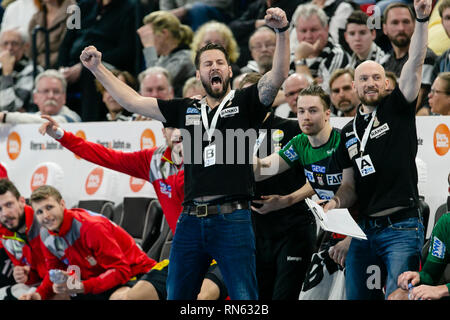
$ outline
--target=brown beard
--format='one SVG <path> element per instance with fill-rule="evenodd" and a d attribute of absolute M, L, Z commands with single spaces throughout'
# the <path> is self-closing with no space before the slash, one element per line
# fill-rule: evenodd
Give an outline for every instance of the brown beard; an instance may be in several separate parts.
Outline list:
<path fill-rule="evenodd" d="M 221 91 L 217 93 L 213 92 L 209 79 L 206 82 L 201 76 L 201 81 L 205 90 L 208 95 L 216 99 L 219 99 L 225 96 L 226 93 L 230 82 L 230 78 L 228 77 L 224 79 L 223 80 L 222 85 L 222 89 Z"/>

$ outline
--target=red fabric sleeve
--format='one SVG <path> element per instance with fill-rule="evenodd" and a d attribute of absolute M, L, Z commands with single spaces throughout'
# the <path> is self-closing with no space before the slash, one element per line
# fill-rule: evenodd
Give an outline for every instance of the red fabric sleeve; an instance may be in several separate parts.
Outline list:
<path fill-rule="evenodd" d="M 82 158 L 95 164 L 139 178 L 149 181 L 150 161 L 156 148 L 146 149 L 134 152 L 127 152 L 119 151 L 107 148 L 102 145 L 88 141 L 76 136 L 70 132 L 65 131 L 63 137 L 59 141 L 63 146 Z"/>
<path fill-rule="evenodd" d="M 84 240 L 86 245 L 92 252 L 94 257 L 99 265 L 106 271 L 98 276 L 83 281 L 84 293 L 88 294 L 89 293 L 96 294 L 101 293 L 114 287 L 121 284 L 125 284 L 131 277 L 131 270 L 121 249 L 115 238 L 111 229 L 114 226 L 101 223 L 96 223 L 84 233 Z"/>

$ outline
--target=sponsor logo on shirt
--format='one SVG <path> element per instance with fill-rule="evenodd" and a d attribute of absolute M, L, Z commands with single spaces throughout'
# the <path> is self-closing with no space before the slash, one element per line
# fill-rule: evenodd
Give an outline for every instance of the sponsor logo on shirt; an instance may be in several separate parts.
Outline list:
<path fill-rule="evenodd" d="M 353 137 L 353 138 L 347 141 L 345 145 L 347 149 L 352 145 L 357 143 L 357 141 L 358 141 L 356 137 Z"/>
<path fill-rule="evenodd" d="M 96 259 L 92 256 L 89 256 L 85 257 L 85 258 L 91 266 L 95 266 L 97 263 Z"/>
<path fill-rule="evenodd" d="M 239 107 L 237 106 L 229 108 L 225 109 L 223 109 L 220 113 L 220 115 L 222 118 L 234 116 L 232 115 L 239 113 Z"/>
<path fill-rule="evenodd" d="M 192 115 L 186 115 L 185 120 L 185 124 L 186 126 L 193 125 L 200 125 L 201 123 L 200 119 L 200 115 L 194 115 L 190 114 Z"/>
<path fill-rule="evenodd" d="M 319 185 L 324 186 L 324 182 L 323 177 L 322 175 L 317 175 L 317 180 Z"/>
<path fill-rule="evenodd" d="M 346 138 L 347 137 L 354 135 L 354 131 L 352 131 L 344 133 L 346 134 Z"/>
<path fill-rule="evenodd" d="M 432 253 L 431 251 L 432 256 L 433 256 L 440 259 L 444 259 L 445 253 L 446 248 L 444 243 L 439 239 L 436 237 L 435 236 L 433 241 L 432 248 Z"/>
<path fill-rule="evenodd" d="M 387 123 L 385 123 L 380 127 L 371 131 L 370 136 L 371 139 L 374 139 L 379 137 L 383 135 L 389 131 L 389 127 Z"/>
<path fill-rule="evenodd" d="M 313 172 L 321 173 L 325 173 L 326 169 L 324 166 L 312 165 L 311 167 Z"/>
<path fill-rule="evenodd" d="M 166 195 L 170 198 L 171 198 L 171 193 L 172 189 L 171 186 L 161 181 L 159 181 L 160 187 L 161 194 L 162 193 Z"/>
<path fill-rule="evenodd" d="M 341 173 L 339 174 L 327 174 L 326 176 L 328 186 L 329 185 L 340 185 L 342 180 L 342 175 Z"/>
<path fill-rule="evenodd" d="M 308 181 L 313 182 L 315 182 L 314 175 L 312 172 L 305 169 L 304 168 L 305 175 L 308 180 Z"/>
<path fill-rule="evenodd" d="M 329 200 L 334 196 L 334 192 L 329 190 L 317 189 L 315 189 L 315 191 L 321 200 Z"/>
<path fill-rule="evenodd" d="M 193 107 L 189 107 L 188 109 L 187 107 L 186 114 L 200 114 L 200 112 L 197 108 Z"/>
<path fill-rule="evenodd" d="M 293 147 L 294 146 L 290 146 L 285 152 L 284 150 L 284 154 L 291 162 L 298 160 L 299 158 L 298 154 L 295 151 Z"/>

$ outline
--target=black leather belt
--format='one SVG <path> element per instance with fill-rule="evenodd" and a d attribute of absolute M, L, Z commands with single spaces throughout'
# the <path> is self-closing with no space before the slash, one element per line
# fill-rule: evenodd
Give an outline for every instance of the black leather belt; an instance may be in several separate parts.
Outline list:
<path fill-rule="evenodd" d="M 376 217 L 368 217 L 367 220 L 373 222 L 379 226 L 384 227 L 386 227 L 390 225 L 406 219 L 415 217 L 419 218 L 420 214 L 418 208 L 406 208 L 386 216 Z"/>
<path fill-rule="evenodd" d="M 249 201 L 236 201 L 232 202 L 218 204 L 210 204 L 188 205 L 184 206 L 183 210 L 183 214 L 187 214 L 192 215 L 199 217 L 205 217 L 209 215 L 225 213 L 231 213 L 236 210 L 245 209 L 249 209 Z"/>

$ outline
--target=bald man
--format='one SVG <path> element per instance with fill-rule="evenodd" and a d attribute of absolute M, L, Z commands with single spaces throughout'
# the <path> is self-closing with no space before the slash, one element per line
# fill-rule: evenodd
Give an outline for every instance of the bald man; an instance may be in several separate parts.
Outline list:
<path fill-rule="evenodd" d="M 284 103 L 275 109 L 275 115 L 280 117 L 287 118 L 297 118 L 297 101 L 300 91 L 312 84 L 312 78 L 306 74 L 294 73 L 287 78 L 283 84 L 283 90 L 286 103 Z"/>
<path fill-rule="evenodd" d="M 417 152 L 417 137 L 415 119 L 415 106 L 421 83 L 422 68 L 426 51 L 428 18 L 431 12 L 431 0 L 414 0 L 417 19 L 409 50 L 409 57 L 402 70 L 398 85 L 389 95 L 386 90 L 389 81 L 386 77 L 384 68 L 378 63 L 371 61 L 365 61 L 356 68 L 353 86 L 361 102 L 354 119 L 343 128 L 341 134 L 341 142 L 337 152 L 337 159 L 343 170 L 342 184 L 330 202 L 323 207 L 326 211 L 335 208 L 347 208 L 358 202 L 359 206 L 359 223 L 368 240 L 352 239 L 346 261 L 346 290 L 348 299 L 384 299 L 382 288 L 386 285 L 385 298 L 397 288 L 397 278 L 404 271 L 419 269 L 424 236 L 424 229 L 418 208 L 418 178 L 415 160 Z"/>

